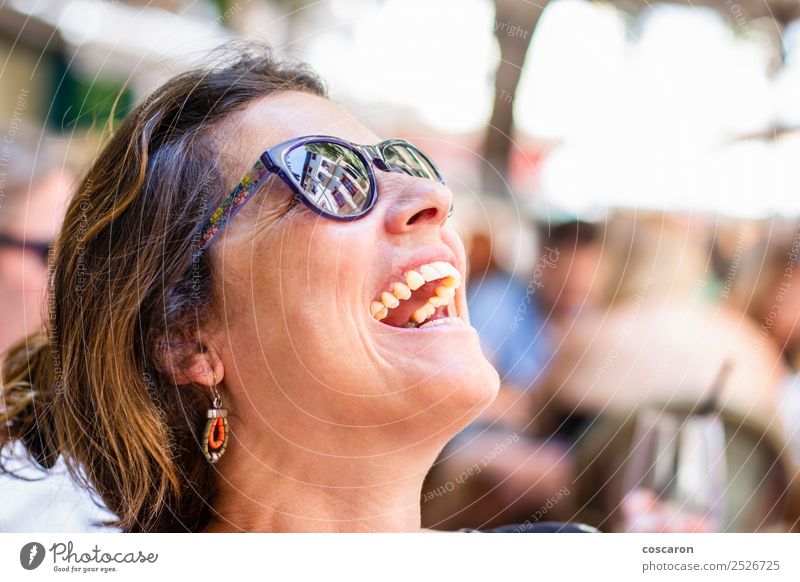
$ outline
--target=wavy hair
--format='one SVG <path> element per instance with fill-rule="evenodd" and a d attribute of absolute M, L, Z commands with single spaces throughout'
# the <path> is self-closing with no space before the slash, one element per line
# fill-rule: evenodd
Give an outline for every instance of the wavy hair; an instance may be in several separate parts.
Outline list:
<path fill-rule="evenodd" d="M 215 491 L 214 472 L 202 453 L 199 435 L 210 400 L 207 386 L 177 387 L 164 358 L 165 350 L 178 355 L 196 347 L 197 331 L 209 323 L 212 286 L 211 260 L 206 254 L 193 261 L 193 249 L 202 225 L 239 178 L 223 173 L 218 149 L 220 122 L 259 98 L 282 91 L 300 91 L 325 96 L 324 85 L 306 66 L 279 61 L 265 46 L 239 44 L 226 47 L 207 65 L 176 76 L 154 92 L 127 116 L 91 165 L 71 201 L 50 261 L 45 330 L 13 345 L 2 365 L 2 395 L 0 447 L 19 440 L 37 464 L 47 470 L 62 455 L 74 479 L 98 494 L 117 519 L 110 523 L 127 532 L 201 531 L 208 523 Z"/>

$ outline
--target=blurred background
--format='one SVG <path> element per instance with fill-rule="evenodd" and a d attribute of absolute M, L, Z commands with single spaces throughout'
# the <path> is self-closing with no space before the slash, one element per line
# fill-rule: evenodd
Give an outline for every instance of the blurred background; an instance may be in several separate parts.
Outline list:
<path fill-rule="evenodd" d="M 411 139 L 432 156 L 456 196 L 456 219 L 469 253 L 469 310 L 486 352 L 504 380 L 497 402 L 445 448 L 421 492 L 424 524 L 437 530 L 577 519 L 606 531 L 792 531 L 800 528 L 800 378 L 800 4 L 795 0 L 608 1 L 528 0 L 0 0 L 0 350 L 40 325 L 48 250 L 76 179 L 108 135 L 110 120 L 118 120 L 162 81 L 201 61 L 210 49 L 235 38 L 264 39 L 283 55 L 306 61 L 327 81 L 331 95 L 381 135 Z M 0 479 L 0 496 L 19 501 L 0 507 L 0 531 L 80 531 L 103 512 L 59 475 L 24 486 L 7 477 Z"/>

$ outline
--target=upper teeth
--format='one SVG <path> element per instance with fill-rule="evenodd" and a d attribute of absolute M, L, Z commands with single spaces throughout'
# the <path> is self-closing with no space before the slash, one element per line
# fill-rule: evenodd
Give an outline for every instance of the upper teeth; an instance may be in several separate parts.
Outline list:
<path fill-rule="evenodd" d="M 444 276 L 437 271 L 433 266 L 428 264 L 429 265 L 422 265 L 420 268 L 420 274 L 424 277 L 425 281 L 430 281 L 435 280 Z"/>
<path fill-rule="evenodd" d="M 405 272 L 401 278 L 406 282 L 397 281 L 391 283 L 390 290 L 381 293 L 380 301 L 373 301 L 370 306 L 371 315 L 380 321 L 388 315 L 389 310 L 398 306 L 400 301 L 409 299 L 412 291 L 419 289 L 427 282 L 442 279 L 441 284 L 437 286 L 432 297 L 412 314 L 411 322 L 419 324 L 432 315 L 438 307 L 449 304 L 455 295 L 457 289 L 461 284 L 461 275 L 457 268 L 447 262 L 436 261 Z"/>
<path fill-rule="evenodd" d="M 387 292 L 383 292 L 381 296 L 381 302 L 388 308 L 396 308 L 399 304 L 399 299 L 391 293 Z"/>
<path fill-rule="evenodd" d="M 411 291 L 409 287 L 403 283 L 399 282 L 394 282 L 391 286 L 391 291 L 394 296 L 398 299 L 403 300 L 410 298 L 411 294 Z"/>
<path fill-rule="evenodd" d="M 426 281 L 423 275 L 414 270 L 411 270 L 406 273 L 406 279 L 408 286 L 412 291 L 417 289 L 423 285 Z"/>

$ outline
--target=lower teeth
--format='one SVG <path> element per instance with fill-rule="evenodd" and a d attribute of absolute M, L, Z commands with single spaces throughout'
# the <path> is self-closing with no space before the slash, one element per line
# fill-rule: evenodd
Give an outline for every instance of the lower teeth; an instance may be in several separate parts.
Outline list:
<path fill-rule="evenodd" d="M 434 325 L 435 324 L 443 324 L 448 323 L 455 320 L 457 318 L 449 317 L 446 317 L 434 320 L 430 320 L 419 326 L 421 328 Z"/>

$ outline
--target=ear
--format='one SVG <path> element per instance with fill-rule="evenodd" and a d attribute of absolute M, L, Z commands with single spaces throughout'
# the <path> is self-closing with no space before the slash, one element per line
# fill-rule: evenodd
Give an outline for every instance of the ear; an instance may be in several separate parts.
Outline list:
<path fill-rule="evenodd" d="M 182 368 L 173 372 L 173 377 L 177 385 L 193 383 L 210 386 L 221 383 L 224 377 L 224 366 L 218 354 L 208 349 L 203 350 L 190 356 L 188 360 Z"/>
<path fill-rule="evenodd" d="M 208 386 L 221 383 L 224 377 L 224 365 L 217 350 L 212 346 L 198 340 L 179 346 L 165 344 L 161 351 L 161 361 L 166 372 L 171 376 L 174 383 L 179 386 L 193 383 Z"/>

